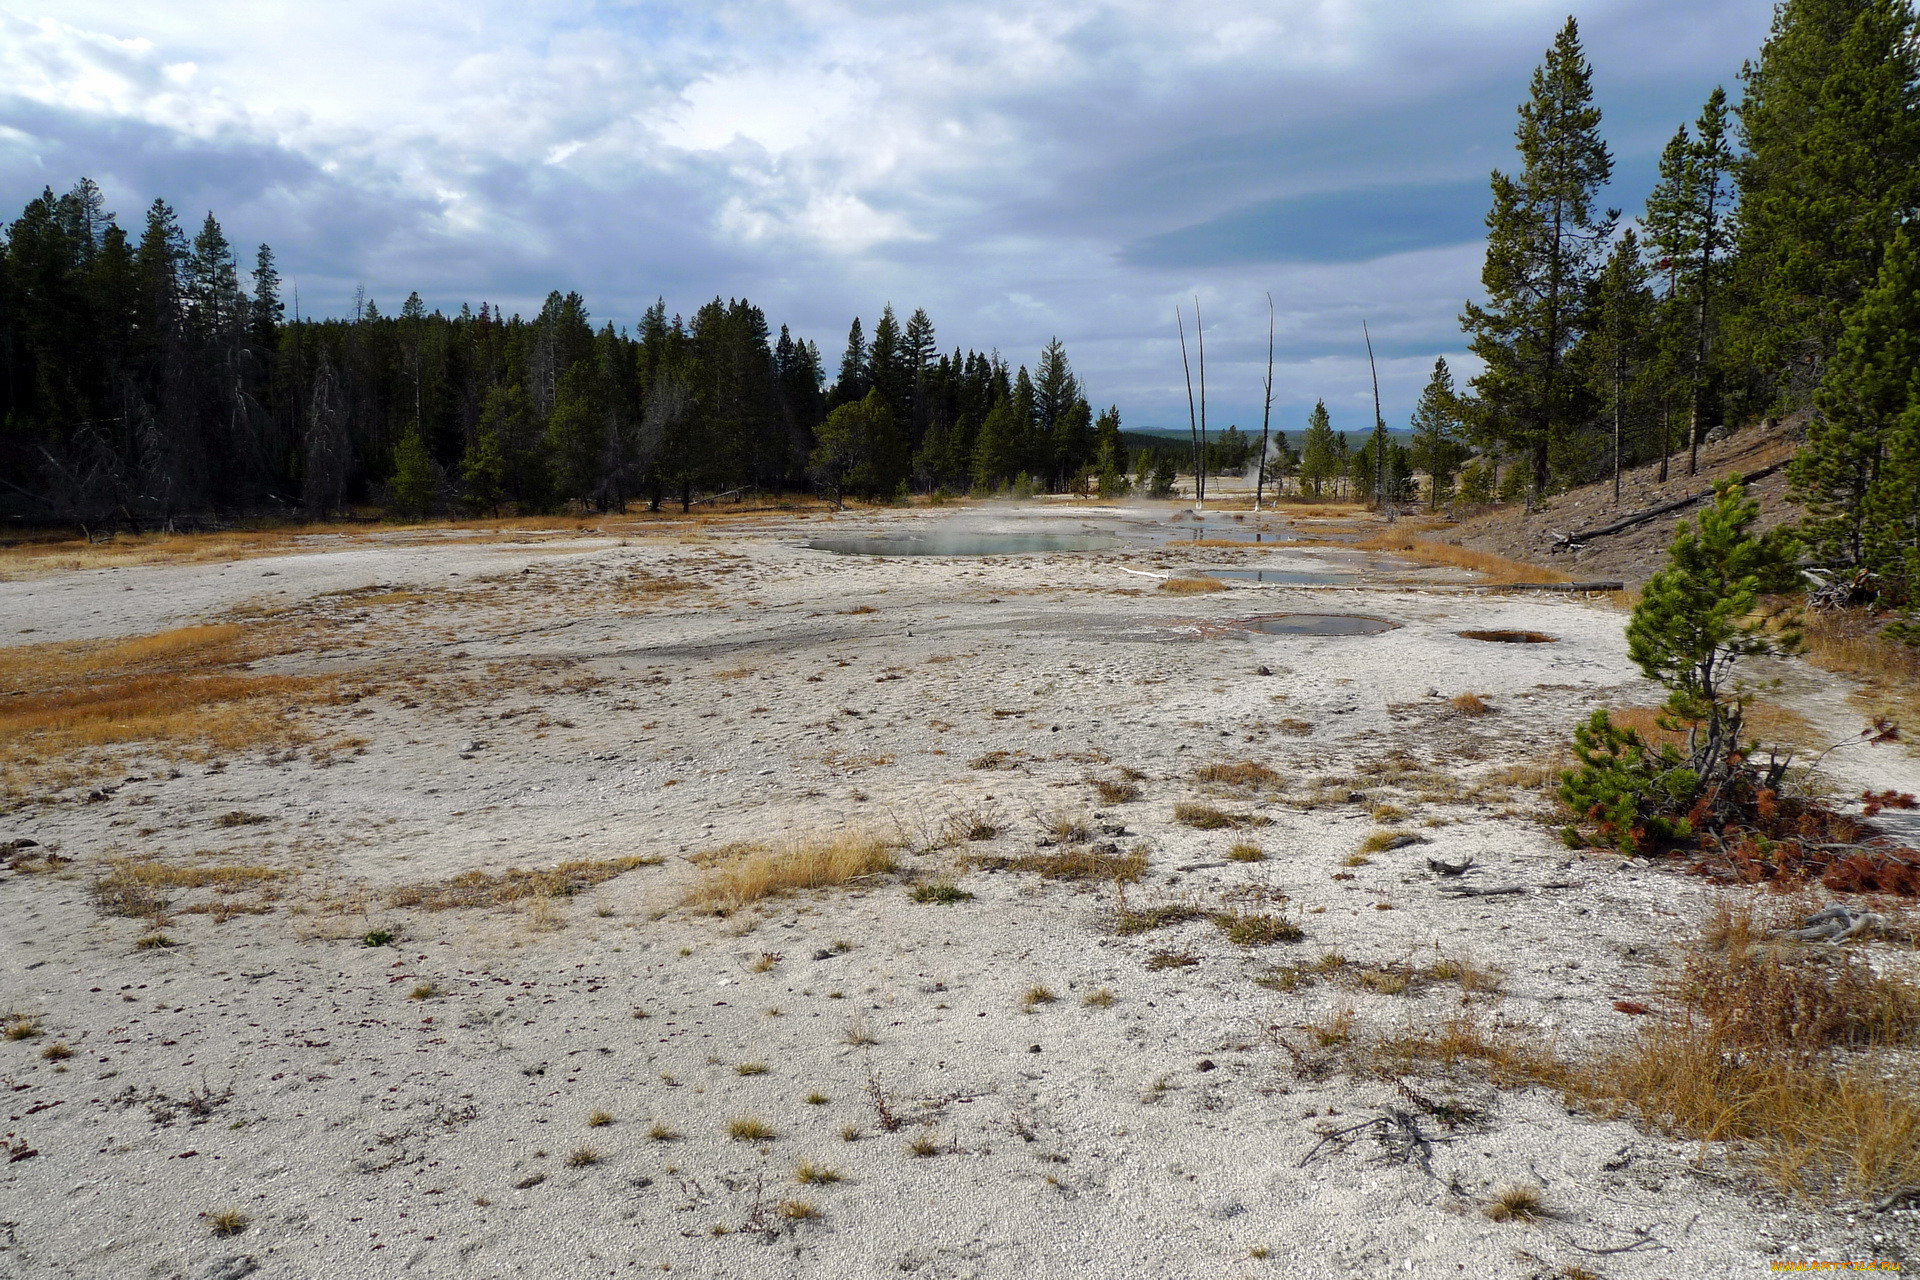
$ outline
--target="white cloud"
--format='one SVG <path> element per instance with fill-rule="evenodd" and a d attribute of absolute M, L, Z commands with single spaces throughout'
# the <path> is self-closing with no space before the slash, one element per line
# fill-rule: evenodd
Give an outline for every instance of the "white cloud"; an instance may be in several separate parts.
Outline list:
<path fill-rule="evenodd" d="M 1204 268 L 1128 263 L 1123 246 L 1278 197 L 1368 184 L 1475 177 L 1508 155 L 1513 106 L 1564 13 L 1564 0 L 1062 0 L 1038 7 L 1029 0 L 665 0 L 644 4 L 335 0 L 320 6 L 240 0 L 60 0 L 57 15 L 20 0 L 1 0 L 0 195 L 17 203 L 60 176 L 42 165 L 126 174 L 124 205 L 182 191 L 244 221 L 317 280 L 364 280 L 382 298 L 429 286 L 521 303 L 556 285 L 586 289 L 600 313 L 628 319 L 657 291 L 746 293 L 836 350 L 851 312 L 925 304 L 952 342 L 1025 351 L 1058 333 L 1102 398 L 1161 403 L 1171 300 L 1199 288 L 1221 327 L 1223 361 L 1238 330 L 1264 332 L 1264 289 L 1273 287 L 1299 376 L 1350 394 L 1354 370 L 1317 350 L 1364 312 L 1390 343 L 1459 348 L 1453 317 L 1478 272 L 1470 247 L 1371 263 Z M 1660 140 L 1759 43 L 1766 17 L 1750 0 L 1596 0 L 1582 18 L 1611 132 L 1641 149 Z"/>

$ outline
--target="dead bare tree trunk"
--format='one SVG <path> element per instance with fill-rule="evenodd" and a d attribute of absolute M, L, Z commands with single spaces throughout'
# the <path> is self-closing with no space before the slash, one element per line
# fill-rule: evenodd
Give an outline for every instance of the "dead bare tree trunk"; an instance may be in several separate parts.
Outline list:
<path fill-rule="evenodd" d="M 1372 380 L 1373 398 L 1376 418 L 1375 437 L 1376 463 L 1376 499 L 1391 524 L 1395 520 L 1396 514 L 1394 506 L 1387 492 L 1387 470 L 1386 459 L 1388 441 L 1380 404 L 1377 374 L 1367 323 L 1363 320 L 1363 336 L 1365 340 Z"/>
<path fill-rule="evenodd" d="M 1195 411 L 1192 377 L 1184 335 L 1184 319 L 1180 309 L 1176 304 L 1176 320 L 1179 331 L 1184 373 L 1189 404 L 1190 434 L 1194 458 L 1197 496 L 1202 469 L 1200 436 Z"/>
<path fill-rule="evenodd" d="M 1208 442 L 1206 419 L 1206 397 L 1204 333 L 1197 294 L 1194 299 L 1195 303 L 1200 390 L 1199 417 L 1200 464 L 1196 479 L 1197 505 L 1204 506 L 1206 485 L 1206 457 Z"/>
<path fill-rule="evenodd" d="M 1269 291 L 1266 298 L 1269 304 L 1269 348 L 1264 392 L 1262 438 L 1257 464 L 1255 512 L 1261 511 L 1267 467 L 1269 441 L 1270 415 L 1273 398 L 1274 320 L 1272 299 Z"/>

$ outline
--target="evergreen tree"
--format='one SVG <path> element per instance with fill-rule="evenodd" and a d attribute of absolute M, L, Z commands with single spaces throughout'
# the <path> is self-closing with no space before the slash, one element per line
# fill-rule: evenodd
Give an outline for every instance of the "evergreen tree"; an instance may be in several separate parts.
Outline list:
<path fill-rule="evenodd" d="M 1437 509 L 1442 499 L 1451 494 L 1455 472 L 1465 456 L 1465 447 L 1461 440 L 1456 393 L 1451 373 L 1444 357 L 1439 357 L 1412 415 L 1413 436 L 1410 457 L 1412 468 L 1427 471 L 1430 478 L 1430 508 Z"/>
<path fill-rule="evenodd" d="M 1344 461 L 1330 422 L 1330 417 L 1323 400 L 1318 400 L 1309 416 L 1303 442 L 1299 476 L 1302 490 L 1317 498 L 1322 496 L 1324 483 L 1342 473 Z"/>
<path fill-rule="evenodd" d="M 280 279 L 271 248 L 263 242 L 258 247 L 253 274 L 254 294 L 248 309 L 253 342 L 263 351 L 273 351 L 278 345 L 280 326 L 284 323 L 285 308 L 280 295 Z"/>
<path fill-rule="evenodd" d="M 908 420 L 911 413 L 916 371 L 910 364 L 911 358 L 898 322 L 890 303 L 884 306 L 867 349 L 867 386 L 879 391 L 897 419 Z"/>
<path fill-rule="evenodd" d="M 1095 462 L 1099 495 L 1106 500 L 1121 497 L 1128 491 L 1125 448 L 1120 434 L 1121 418 L 1117 406 L 1111 406 L 1101 413 L 1094 426 L 1095 450 Z"/>
<path fill-rule="evenodd" d="M 1655 341 L 1655 304 L 1638 238 L 1632 228 L 1625 230 L 1599 277 L 1591 326 L 1579 353 L 1603 419 L 1610 429 L 1614 500 L 1619 501 L 1621 467 L 1629 464 L 1637 428 L 1644 415 L 1646 383 Z"/>
<path fill-rule="evenodd" d="M 438 483 L 432 458 L 417 431 L 408 430 L 401 438 L 395 452 L 395 470 L 389 484 L 393 513 L 403 518 L 422 518 L 432 513 L 436 503 Z"/>
<path fill-rule="evenodd" d="M 1876 282 L 1848 312 L 1840 343 L 1817 393 L 1806 446 L 1790 464 L 1791 492 L 1808 510 L 1806 530 L 1812 550 L 1826 563 L 1847 568 L 1868 568 L 1897 580 L 1904 579 L 1905 550 L 1920 546 L 1920 476 L 1911 467 L 1919 442 L 1914 437 L 1920 418 L 1920 245 L 1910 228 L 1901 227 L 1890 244 Z"/>
<path fill-rule="evenodd" d="M 1727 141 L 1728 113 L 1724 91 L 1716 86 L 1697 121 L 1691 139 L 1683 126 L 1662 154 L 1659 183 L 1648 198 L 1643 226 L 1648 230 L 1653 251 L 1667 269 L 1671 308 L 1682 321 L 1685 336 L 1675 344 L 1684 376 L 1690 475 L 1697 471 L 1698 449 L 1715 417 L 1710 399 L 1714 376 L 1710 361 L 1718 328 L 1721 287 L 1736 209 L 1730 182 L 1734 160 Z"/>
<path fill-rule="evenodd" d="M 1021 458 L 1026 436 L 1011 396 L 997 400 L 987 414 L 977 436 L 971 460 L 973 485 L 977 490 L 991 491 L 1010 481 L 1022 468 Z"/>
<path fill-rule="evenodd" d="M 847 346 L 843 354 L 836 382 L 828 398 L 828 409 L 863 399 L 869 387 L 867 347 L 860 319 L 855 317 L 850 327 Z"/>
<path fill-rule="evenodd" d="M 1551 453 L 1586 420 L 1583 388 L 1565 372 L 1566 356 L 1584 326 L 1587 294 L 1618 214 L 1595 207 L 1597 192 L 1610 178 L 1612 161 L 1599 133 L 1600 111 L 1592 105 L 1591 72 L 1582 52 L 1575 21 L 1570 17 L 1533 77 L 1529 101 L 1521 106 L 1517 138 L 1522 168 L 1516 178 L 1494 171 L 1483 282 L 1488 305 L 1468 303 L 1461 318 L 1486 369 L 1474 379 L 1482 435 L 1517 449 L 1531 460 L 1533 495 L 1547 490 Z"/>
<path fill-rule="evenodd" d="M 1845 312 L 1874 281 L 1882 253 L 1899 225 L 1914 214 L 1920 192 L 1920 51 L 1916 50 L 1914 13 L 1905 0 L 1784 0 L 1776 9 L 1771 33 L 1757 61 L 1744 68 L 1745 93 L 1737 113 L 1744 156 L 1736 169 L 1741 201 L 1739 244 L 1741 306 L 1736 325 L 1741 355 L 1776 386 L 1778 395 L 1790 406 L 1805 403 L 1839 344 Z"/>

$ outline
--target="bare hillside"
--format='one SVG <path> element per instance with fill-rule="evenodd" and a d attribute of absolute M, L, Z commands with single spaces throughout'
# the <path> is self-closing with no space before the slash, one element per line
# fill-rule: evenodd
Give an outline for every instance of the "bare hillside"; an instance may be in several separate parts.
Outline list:
<path fill-rule="evenodd" d="M 1556 550 L 1557 539 L 1571 533 L 1599 528 L 1676 499 L 1710 492 L 1715 482 L 1725 476 L 1743 476 L 1780 466 L 1748 486 L 1761 505 L 1761 529 L 1797 520 L 1800 512 L 1786 498 L 1787 477 L 1783 465 L 1798 447 L 1788 434 L 1799 422 L 1792 420 L 1749 428 L 1703 448 L 1698 475 L 1687 475 L 1684 454 L 1670 461 L 1668 481 L 1660 483 L 1657 462 L 1623 474 L 1620 502 L 1613 499 L 1611 478 L 1551 498 L 1544 509 L 1529 513 L 1514 505 L 1473 518 L 1435 536 L 1442 540 L 1590 578 L 1619 578 L 1636 587 L 1661 566 L 1679 520 L 1697 516 L 1698 503 L 1669 512 L 1620 532 L 1587 541 L 1573 551 Z"/>

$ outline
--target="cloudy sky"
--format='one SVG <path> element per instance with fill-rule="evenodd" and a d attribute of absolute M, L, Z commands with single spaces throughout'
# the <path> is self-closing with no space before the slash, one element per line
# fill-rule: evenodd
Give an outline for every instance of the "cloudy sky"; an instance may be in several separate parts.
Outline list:
<path fill-rule="evenodd" d="M 271 242 L 307 313 L 340 314 L 358 283 L 388 310 L 416 288 L 432 308 L 488 300 L 530 313 L 550 288 L 583 292 L 595 317 L 630 326 L 655 295 L 688 313 L 706 297 L 746 295 L 837 361 L 851 317 L 925 306 L 944 346 L 996 347 L 1017 363 L 1058 334 L 1097 402 L 1118 402 L 1129 426 L 1185 425 L 1173 306 L 1198 294 L 1206 325 L 1214 421 L 1257 425 L 1268 290 L 1278 311 L 1277 425 L 1290 430 L 1321 395 L 1343 428 L 1371 425 L 1361 320 L 1372 326 L 1390 424 L 1402 424 L 1436 354 L 1467 365 L 1455 316 L 1477 287 L 1488 170 L 1511 165 L 1514 113 L 1568 0 L 918 0 L 697 0 L 691 3 L 309 0 L 0 0 L 0 216 L 89 174 L 130 227 L 159 195 L 193 228 L 211 208 L 237 245 Z M 1609 203 L 1637 212 L 1664 140 L 1759 47 L 1770 16 L 1765 0 L 1590 0 L 1577 10 L 1617 168 Z"/>

